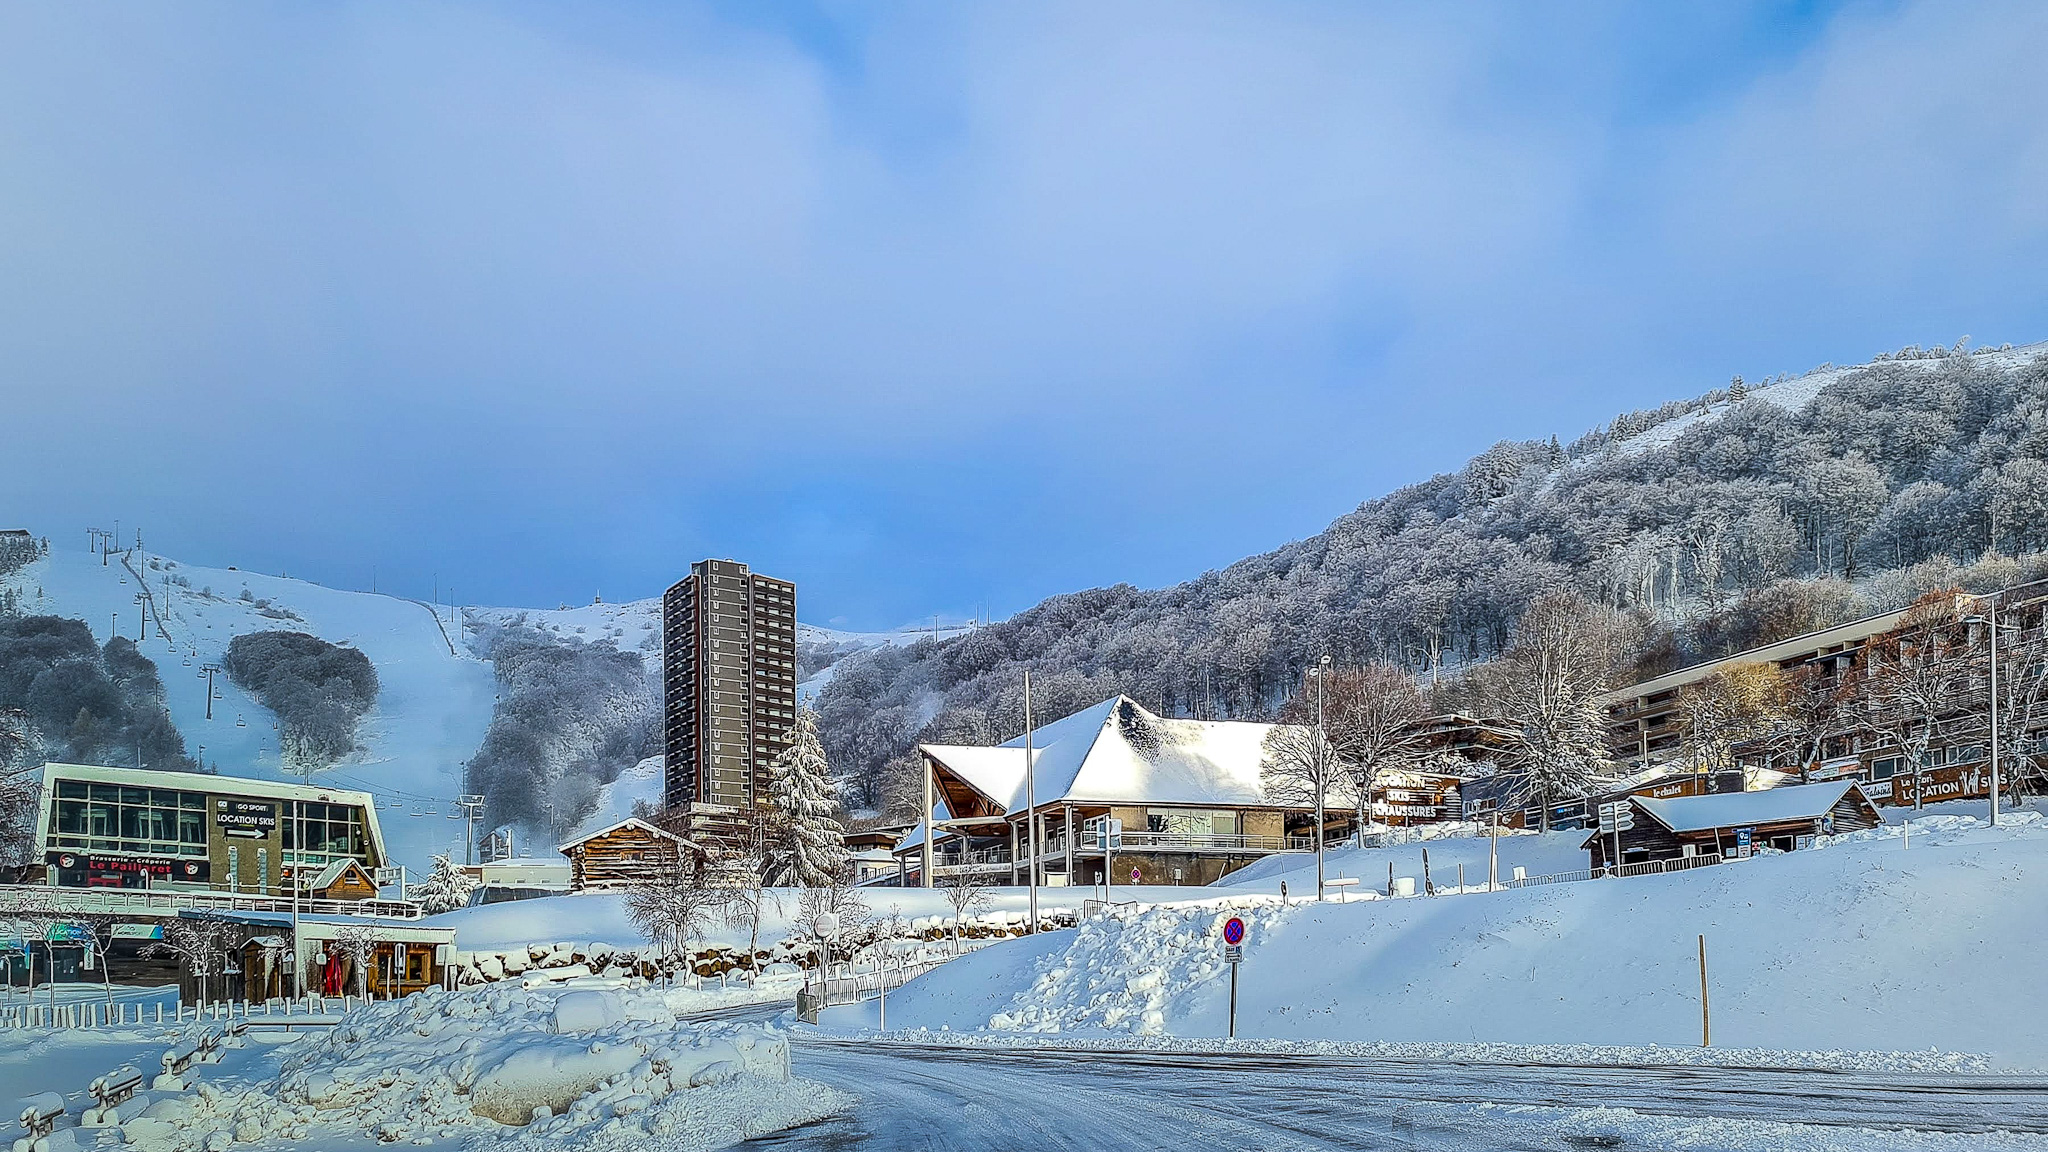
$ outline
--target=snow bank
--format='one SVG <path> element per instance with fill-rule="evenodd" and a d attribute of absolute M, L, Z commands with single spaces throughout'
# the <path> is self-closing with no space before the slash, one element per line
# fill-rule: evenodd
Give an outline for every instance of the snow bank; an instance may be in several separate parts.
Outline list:
<path fill-rule="evenodd" d="M 1090 921 L 1077 931 L 993 946 L 918 979 L 891 997 L 890 1023 L 899 1027 L 1043 1034 L 1221 1037 L 1227 1029 L 1227 987 L 1217 926 L 1226 912 L 1241 910 L 1250 925 L 1241 975 L 1238 1036 L 1313 1040 L 1646 1046 L 1698 1044 L 1698 935 L 1707 936 L 1716 1042 L 1764 1049 L 1878 1052 L 1929 1048 L 1986 1055 L 1996 1067 L 2048 1067 L 2048 984 L 1998 975 L 2033 971 L 2048 912 L 2048 820 L 2011 820 L 1995 831 L 1968 817 L 1940 815 L 1918 819 L 1910 851 L 1899 836 L 1854 834 L 1821 848 L 1678 873 L 1442 897 L 1278 906 L 1251 898 L 1202 908 L 1160 907 Z M 1999 988 L 1997 1012 L 1983 1012 L 1986 979 Z"/>
<path fill-rule="evenodd" d="M 487 1133 L 513 1136 L 507 1147 L 655 1150 L 718 1147 L 826 1116 L 847 1102 L 830 1088 L 791 1079 L 785 1034 L 761 1025 L 683 1022 L 677 1013 L 698 1007 L 695 996 L 647 987 L 535 990 L 504 984 L 469 992 L 424 994 L 355 1011 L 328 1033 L 295 1043 L 272 1076 L 244 1081 L 201 1081 L 192 1093 L 158 1101 L 123 1127 L 123 1136 L 141 1152 L 216 1152 L 233 1144 L 307 1140 L 321 1133 L 365 1133 L 384 1141 L 427 1142 Z"/>

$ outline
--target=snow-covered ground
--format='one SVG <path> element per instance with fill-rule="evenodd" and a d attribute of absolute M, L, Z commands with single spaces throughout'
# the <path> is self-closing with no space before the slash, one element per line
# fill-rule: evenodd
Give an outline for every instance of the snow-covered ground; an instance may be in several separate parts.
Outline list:
<path fill-rule="evenodd" d="M 422 923 L 456 928 L 458 946 L 465 951 L 488 952 L 554 942 L 601 942 L 621 948 L 642 948 L 650 943 L 626 915 L 623 893 L 581 893 L 466 908 L 427 919 Z M 938 918 L 950 924 L 955 915 L 942 889 L 874 888 L 858 892 L 871 917 Z M 760 931 L 764 944 L 794 934 L 798 907 L 798 890 L 773 888 Z M 1113 898 L 1157 903 L 1210 898 L 1214 890 L 1188 887 L 1117 886 Z M 1025 915 L 1030 898 L 1025 888 L 989 888 L 989 901 L 977 914 L 1018 920 Z M 1101 891 L 1082 888 L 1040 888 L 1040 910 L 1075 909 Z M 746 945 L 751 926 L 717 928 L 702 942 L 730 947 Z"/>
<path fill-rule="evenodd" d="M 562 1148 L 658 1150 L 715 1148 L 816 1119 L 847 1106 L 844 1094 L 791 1076 L 786 1035 L 776 1026 L 687 1018 L 725 1003 L 718 995 L 617 980 L 585 980 L 569 985 L 527 988 L 516 982 L 463 992 L 426 994 L 358 1009 L 330 1029 L 293 1038 L 257 1033 L 217 1065 L 201 1065 L 184 1089 L 157 1083 L 123 1110 L 117 1130 L 69 1131 L 66 1147 L 102 1145 L 151 1152 L 196 1152 L 250 1145 L 311 1150 L 394 1141 L 436 1147 Z M 0 1048 L 0 1096 L 54 1090 L 66 1094 L 74 1124 L 90 1078 L 127 1062 L 154 1076 L 158 1053 L 209 1025 L 11 1034 Z"/>
<path fill-rule="evenodd" d="M 1714 1038 L 1717 1045 L 1804 1051 L 1926 1050 L 1980 1054 L 2001 1067 L 2048 1068 L 2048 985 L 2034 979 L 2041 926 L 2048 921 L 2048 822 L 2027 811 L 1993 831 L 1969 815 L 1922 815 L 1909 850 L 1898 828 L 1846 836 L 1828 847 L 1685 872 L 1439 897 L 1314 905 L 1291 883 L 1289 904 L 1265 894 L 1215 892 L 1210 902 L 1147 908 L 1088 921 L 1077 930 L 996 945 L 914 981 L 891 999 L 890 1026 L 988 1032 L 1219 1037 L 1227 1030 L 1227 976 L 1219 933 L 1229 915 L 1242 915 L 1250 926 L 1240 976 L 1239 1036 L 1310 1040 L 1686 1046 L 1700 1041 L 1697 936 L 1707 936 Z M 1467 860 L 1468 881 L 1484 883 L 1484 841 L 1432 843 L 1432 870 L 1446 884 L 1438 854 Z M 1503 839 L 1501 847 L 1532 840 L 1531 859 L 1563 862 L 1556 836 Z M 1384 872 L 1362 851 L 1353 858 L 1383 884 Z M 1420 851 L 1396 871 L 1416 875 Z"/>

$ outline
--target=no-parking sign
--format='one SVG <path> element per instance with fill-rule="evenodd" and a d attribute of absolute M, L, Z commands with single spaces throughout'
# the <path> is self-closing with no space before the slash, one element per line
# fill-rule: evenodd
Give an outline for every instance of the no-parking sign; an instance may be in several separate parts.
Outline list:
<path fill-rule="evenodd" d="M 1241 944 L 1245 934 L 1245 926 L 1243 920 L 1237 917 L 1232 917 L 1225 923 L 1223 931 L 1224 939 L 1228 945 L 1235 946 Z"/>

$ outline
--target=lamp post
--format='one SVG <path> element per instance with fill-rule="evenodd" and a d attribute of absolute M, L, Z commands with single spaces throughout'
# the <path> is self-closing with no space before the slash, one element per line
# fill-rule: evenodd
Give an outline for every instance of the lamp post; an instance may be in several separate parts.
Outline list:
<path fill-rule="evenodd" d="M 1038 853 L 1037 820 L 1035 812 L 1035 773 L 1029 669 L 1023 673 L 1024 713 L 1024 745 L 1026 761 L 1026 837 L 1029 931 L 1035 935 L 1039 929 L 1038 894 Z"/>
<path fill-rule="evenodd" d="M 1316 808 L 1315 842 L 1317 862 L 1317 898 L 1319 902 L 1324 899 L 1325 877 L 1326 778 L 1327 766 L 1325 761 L 1327 741 L 1324 720 L 1325 683 L 1331 664 L 1331 658 L 1325 654 L 1311 673 L 1316 686 L 1316 727 L 1314 745 Z"/>
<path fill-rule="evenodd" d="M 1985 623 L 1989 656 L 1989 718 L 1990 740 L 1989 823 L 1996 827 L 1999 815 L 2000 759 L 2001 748 L 1999 710 L 1998 654 L 1999 634 L 2002 626 L 1997 623 L 1997 597 L 1994 593 L 1987 615 L 1965 617 L 1965 623 Z M 1916 776 L 1916 808 L 1920 792 Z"/>

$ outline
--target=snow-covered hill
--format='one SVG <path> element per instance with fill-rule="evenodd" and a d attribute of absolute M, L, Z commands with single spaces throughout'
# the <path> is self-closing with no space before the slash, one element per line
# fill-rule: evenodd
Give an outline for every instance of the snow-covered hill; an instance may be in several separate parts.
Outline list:
<path fill-rule="evenodd" d="M 271 629 L 299 630 L 359 649 L 375 664 L 381 685 L 377 702 L 358 730 L 362 751 L 316 776 L 319 781 L 375 792 L 382 808 L 380 820 L 397 860 L 422 867 L 433 852 L 460 851 L 463 825 L 448 818 L 451 799 L 461 793 L 463 764 L 473 753 L 490 721 L 495 692 L 491 666 L 467 653 L 459 641 L 459 627 L 423 603 L 386 595 L 336 590 L 295 579 L 244 571 L 195 567 L 139 551 L 102 560 L 98 554 L 54 548 L 46 557 L 3 579 L 23 593 L 23 611 L 81 618 L 103 642 L 111 629 L 135 638 L 143 609 L 134 601 L 145 576 L 156 614 L 144 630 L 140 650 L 157 663 L 165 684 L 167 704 L 192 756 L 228 775 L 289 780 L 280 762 L 275 716 L 219 674 L 211 719 L 207 719 L 205 663 L 219 663 L 235 635 Z"/>
<path fill-rule="evenodd" d="M 491 721 L 497 690 L 491 663 L 477 656 L 468 640 L 482 627 L 519 621 L 549 635 L 643 652 L 651 675 L 658 674 L 660 602 L 657 598 L 549 609 L 465 608 L 454 619 L 447 608 L 385 594 L 338 590 L 296 579 L 228 568 L 201 568 L 140 550 L 110 555 L 53 547 L 45 557 L 0 579 L 0 587 L 18 590 L 23 612 L 83 619 L 103 643 L 113 630 L 134 639 L 144 611 L 151 613 L 140 647 L 162 672 L 170 713 L 195 758 L 227 775 L 288 779 L 280 760 L 276 717 L 219 674 L 211 719 L 207 718 L 205 664 L 220 662 L 235 635 L 272 629 L 303 631 L 365 652 L 377 669 L 381 692 L 358 733 L 363 750 L 317 776 L 338 786 L 371 790 L 380 798 L 380 819 L 396 859 L 423 868 L 434 852 L 461 853 L 463 824 L 451 818 L 454 798 L 463 791 L 463 766 L 475 753 Z M 928 630 L 856 633 L 799 624 L 799 641 L 829 655 L 920 639 Z M 632 799 L 659 793 L 659 760 L 635 765 L 601 801 L 602 812 L 630 813 Z M 150 604 L 135 602 L 146 581 Z"/>
<path fill-rule="evenodd" d="M 1484 841 L 1430 844 L 1437 884 L 1461 861 L 1477 891 L 1462 895 L 1316 905 L 1299 897 L 1314 888 L 1312 865 L 1290 856 L 1293 903 L 1273 898 L 1277 869 L 1258 882 L 1216 889 L 1210 906 L 1169 905 L 1086 921 L 1079 930 L 990 947 L 906 985 L 890 1002 L 891 1026 L 967 1032 L 1223 1036 L 1229 995 L 1220 928 L 1231 914 L 1247 919 L 1237 1035 L 1300 1040 L 1685 1046 L 1700 1040 L 1697 937 L 1707 937 L 1715 1044 L 1788 1050 L 1975 1052 L 2006 1068 L 2048 1065 L 2048 997 L 2038 981 L 2005 977 L 2034 970 L 2040 926 L 2048 917 L 2048 821 L 2032 811 L 2010 812 L 1997 830 L 1983 826 L 1981 803 L 1916 819 L 1909 851 L 1900 824 L 1847 835 L 1827 847 L 1663 875 L 1484 892 Z M 1386 856 L 1404 876 L 1419 876 L 1419 847 L 1350 855 L 1346 863 L 1384 881 Z M 1584 832 L 1503 841 L 1503 855 L 1539 839 L 1574 846 Z"/>

